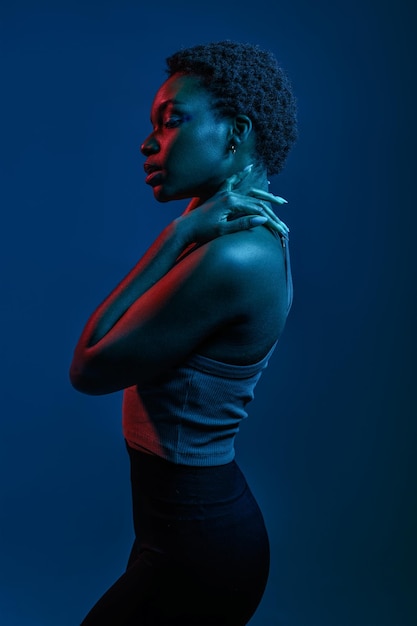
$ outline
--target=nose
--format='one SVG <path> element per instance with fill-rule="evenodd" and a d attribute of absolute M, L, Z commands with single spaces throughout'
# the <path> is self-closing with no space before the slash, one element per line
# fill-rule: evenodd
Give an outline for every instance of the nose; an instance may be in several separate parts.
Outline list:
<path fill-rule="evenodd" d="M 142 144 L 140 148 L 141 152 L 144 156 L 149 156 L 158 152 L 159 152 L 160 148 L 159 144 L 156 139 L 154 133 L 151 133 L 145 140 Z"/>

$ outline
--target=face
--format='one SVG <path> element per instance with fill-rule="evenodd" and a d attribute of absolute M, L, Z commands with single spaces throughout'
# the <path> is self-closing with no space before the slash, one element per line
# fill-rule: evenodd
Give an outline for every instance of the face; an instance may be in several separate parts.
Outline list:
<path fill-rule="evenodd" d="M 219 118 L 213 107 L 213 101 L 209 92 L 200 85 L 198 79 L 192 76 L 175 74 L 166 81 L 157 92 L 151 110 L 151 120 L 153 131 L 142 144 L 141 151 L 147 157 L 144 167 L 147 174 L 146 183 L 153 187 L 155 198 L 162 202 L 178 199 L 197 197 L 205 199 L 214 193 L 229 174 L 230 162 L 230 120 Z"/>

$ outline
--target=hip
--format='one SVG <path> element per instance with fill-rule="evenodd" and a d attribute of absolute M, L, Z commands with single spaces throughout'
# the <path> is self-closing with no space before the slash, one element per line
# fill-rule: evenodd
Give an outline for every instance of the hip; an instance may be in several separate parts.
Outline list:
<path fill-rule="evenodd" d="M 245 546 L 246 550 L 251 546 L 255 549 L 269 549 L 267 532 L 262 514 L 242 472 L 235 461 L 220 466 L 198 467 L 173 464 L 161 458 L 143 453 L 128 447 L 130 459 L 133 514 L 136 539 L 139 543 L 152 540 L 168 547 L 171 541 L 183 551 L 183 542 L 189 546 L 195 541 L 203 542 L 210 549 L 215 549 L 216 544 L 228 542 L 233 545 Z"/>

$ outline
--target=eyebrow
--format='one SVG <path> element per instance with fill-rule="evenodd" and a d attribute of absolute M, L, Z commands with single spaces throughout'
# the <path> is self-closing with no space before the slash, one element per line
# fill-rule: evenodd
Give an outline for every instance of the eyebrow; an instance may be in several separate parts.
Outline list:
<path fill-rule="evenodd" d="M 170 104 L 186 104 L 174 98 L 170 98 L 162 102 L 160 106 L 159 105 L 158 110 L 165 110 L 166 107 Z"/>
<path fill-rule="evenodd" d="M 175 99 L 176 98 L 169 98 L 161 103 L 158 107 L 156 113 L 158 116 L 162 114 L 170 104 L 177 105 L 181 105 L 185 104 L 185 103 Z M 152 122 L 152 114 L 151 116 L 151 124 Z"/>

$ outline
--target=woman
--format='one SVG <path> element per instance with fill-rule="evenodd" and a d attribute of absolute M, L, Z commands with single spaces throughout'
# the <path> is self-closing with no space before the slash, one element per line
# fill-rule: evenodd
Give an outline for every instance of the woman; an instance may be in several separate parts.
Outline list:
<path fill-rule="evenodd" d="M 135 540 L 126 571 L 96 604 L 81 624 L 212 626 L 246 625 L 259 603 L 269 574 L 269 545 L 262 515 L 234 459 L 233 441 L 241 419 L 246 417 L 245 407 L 283 329 L 291 302 L 292 290 L 287 241 L 288 229 L 274 214 L 269 203 L 281 204 L 286 201 L 268 193 L 267 174 L 278 173 L 296 136 L 295 102 L 288 81 L 273 56 L 255 46 L 225 41 L 182 50 L 167 59 L 169 77 L 156 94 L 151 111 L 152 132 L 140 147 L 145 159 L 146 182 L 159 202 L 190 198 L 187 210 L 164 230 L 135 267 L 90 317 L 75 350 L 70 376 L 75 389 L 90 394 L 104 394 L 123 389 L 123 431 L 130 457 Z"/>

